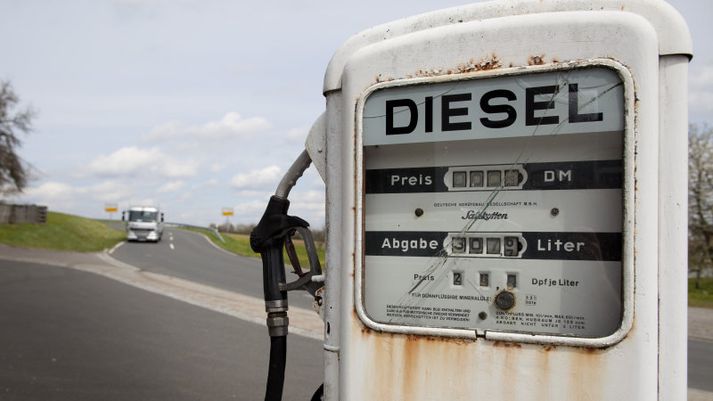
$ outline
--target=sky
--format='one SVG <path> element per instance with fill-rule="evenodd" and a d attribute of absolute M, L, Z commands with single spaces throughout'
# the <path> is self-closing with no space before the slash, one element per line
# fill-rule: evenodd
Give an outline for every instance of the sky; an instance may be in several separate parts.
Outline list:
<path fill-rule="evenodd" d="M 106 203 L 117 203 L 121 209 L 138 204 L 160 205 L 168 221 L 202 225 L 224 222 L 222 208 L 234 208 L 232 223 L 256 223 L 282 175 L 304 147 L 304 141 L 311 124 L 326 109 L 322 89 L 324 71 L 332 55 L 348 37 L 372 26 L 428 11 L 467 3 L 453 0 L 414 0 L 395 2 L 364 0 L 357 2 L 314 1 L 154 0 L 18 1 L 0 0 L 0 36 L 5 38 L 0 63 L 0 80 L 10 81 L 24 105 L 37 111 L 31 134 L 24 136 L 20 156 L 32 166 L 33 179 L 23 193 L 9 202 L 46 204 L 52 210 L 102 219 Z M 689 23 L 695 54 L 689 69 L 689 118 L 692 123 L 713 125 L 713 28 L 713 0 L 670 0 Z M 324 184 L 312 166 L 291 193 L 291 213 L 303 217 L 319 228 L 324 225 Z"/>

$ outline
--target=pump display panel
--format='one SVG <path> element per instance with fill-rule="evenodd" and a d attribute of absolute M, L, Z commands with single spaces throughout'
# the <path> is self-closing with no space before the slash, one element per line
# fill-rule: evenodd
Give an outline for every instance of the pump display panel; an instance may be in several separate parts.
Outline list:
<path fill-rule="evenodd" d="M 573 69 L 469 79 L 412 82 L 381 86 L 366 96 L 360 118 L 363 168 L 362 306 L 369 319 L 385 325 L 464 329 L 590 338 L 610 336 L 620 328 L 623 316 L 624 182 L 625 89 L 620 74 L 610 67 L 594 66 Z"/>

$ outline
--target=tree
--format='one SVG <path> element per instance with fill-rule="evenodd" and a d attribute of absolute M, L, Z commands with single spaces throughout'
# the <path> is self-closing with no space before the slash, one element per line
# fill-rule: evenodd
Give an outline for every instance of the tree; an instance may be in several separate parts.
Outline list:
<path fill-rule="evenodd" d="M 19 99 L 9 82 L 0 80 L 0 193 L 20 191 L 26 186 L 29 176 L 29 166 L 18 156 L 17 151 L 21 144 L 20 133 L 26 134 L 30 132 L 34 112 L 30 109 L 17 110 Z"/>
<path fill-rule="evenodd" d="M 713 128 L 706 126 L 701 127 L 691 124 L 689 131 L 689 226 L 688 234 L 689 238 L 689 272 L 696 272 L 696 288 L 700 288 L 700 279 L 704 270 L 713 267 Z"/>

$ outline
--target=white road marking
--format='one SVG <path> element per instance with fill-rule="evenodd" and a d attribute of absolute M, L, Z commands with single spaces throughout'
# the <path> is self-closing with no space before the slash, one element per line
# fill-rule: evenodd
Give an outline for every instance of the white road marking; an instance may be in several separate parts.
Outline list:
<path fill-rule="evenodd" d="M 190 232 L 188 233 L 193 233 L 199 235 L 201 235 L 211 246 L 220 251 L 228 255 L 233 256 L 239 256 L 236 254 L 228 251 L 215 244 L 212 240 L 205 235 L 201 233 L 194 232 Z"/>
<path fill-rule="evenodd" d="M 169 245 L 172 251 L 173 250 L 175 249 L 174 246 L 174 245 L 175 244 L 171 243 Z"/>
<path fill-rule="evenodd" d="M 114 251 L 124 244 L 125 244 L 125 241 L 122 241 L 117 244 L 110 250 L 108 252 L 109 254 L 113 254 Z"/>

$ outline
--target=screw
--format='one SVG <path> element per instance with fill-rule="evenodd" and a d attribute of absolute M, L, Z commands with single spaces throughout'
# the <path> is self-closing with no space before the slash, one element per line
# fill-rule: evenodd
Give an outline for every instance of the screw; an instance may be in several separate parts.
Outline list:
<path fill-rule="evenodd" d="M 558 215 L 559 213 L 559 209 L 557 208 L 552 208 L 551 210 L 551 214 L 553 217 Z"/>
<path fill-rule="evenodd" d="M 478 314 L 479 319 L 483 320 L 487 319 L 488 316 L 486 312 L 482 311 Z"/>
<path fill-rule="evenodd" d="M 422 216 L 424 213 L 423 209 L 419 208 L 415 209 L 415 215 L 418 217 Z"/>

